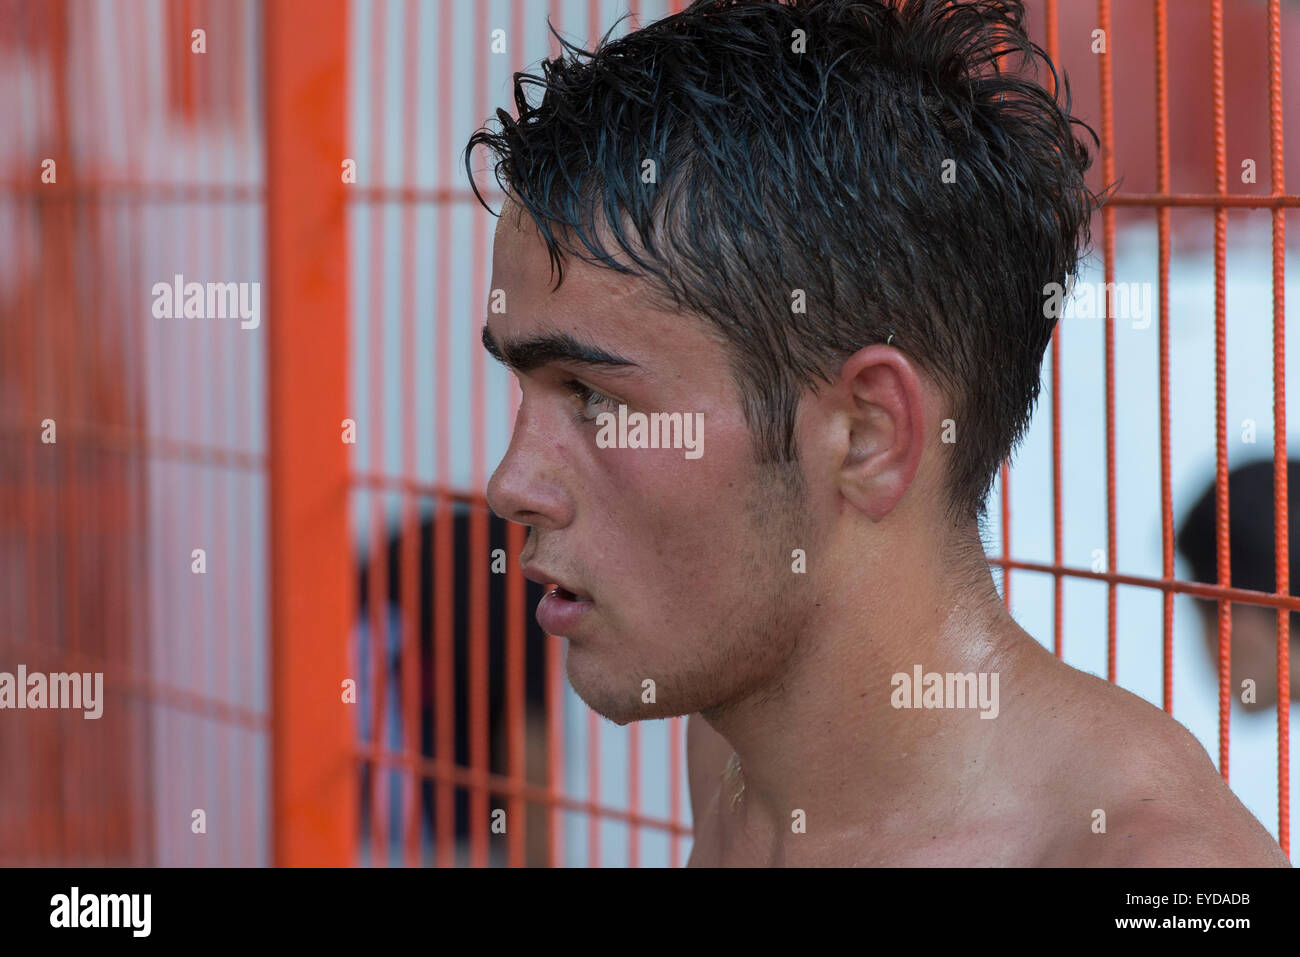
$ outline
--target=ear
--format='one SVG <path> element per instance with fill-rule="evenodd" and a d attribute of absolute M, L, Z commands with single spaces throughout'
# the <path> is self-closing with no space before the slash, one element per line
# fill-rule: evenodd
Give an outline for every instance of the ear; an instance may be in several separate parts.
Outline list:
<path fill-rule="evenodd" d="M 925 426 L 924 384 L 906 355 L 889 345 L 876 344 L 861 349 L 846 361 L 836 388 L 842 399 L 842 415 L 847 434 L 847 449 L 840 468 L 839 487 L 844 497 L 876 523 L 895 509 L 916 476 L 924 448 Z"/>

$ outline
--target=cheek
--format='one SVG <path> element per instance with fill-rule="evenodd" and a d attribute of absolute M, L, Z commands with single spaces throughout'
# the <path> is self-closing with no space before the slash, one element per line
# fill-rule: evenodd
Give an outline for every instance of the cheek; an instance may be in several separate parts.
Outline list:
<path fill-rule="evenodd" d="M 600 450 L 608 456 L 598 463 L 603 491 L 592 505 L 593 524 L 587 531 L 598 544 L 604 576 L 617 579 L 620 589 L 658 600 L 669 594 L 677 605 L 692 603 L 702 581 L 718 582 L 746 527 L 742 520 L 742 498 L 734 464 L 727 468 L 720 455 L 687 461 L 680 450 Z"/>
<path fill-rule="evenodd" d="M 711 413 L 705 416 L 694 437 L 696 448 L 616 449 L 593 449 L 594 464 L 605 480 L 628 494 L 659 506 L 671 507 L 681 512 L 697 511 L 730 496 L 740 477 L 747 476 L 752 469 L 750 445 L 747 432 L 721 414 Z"/>

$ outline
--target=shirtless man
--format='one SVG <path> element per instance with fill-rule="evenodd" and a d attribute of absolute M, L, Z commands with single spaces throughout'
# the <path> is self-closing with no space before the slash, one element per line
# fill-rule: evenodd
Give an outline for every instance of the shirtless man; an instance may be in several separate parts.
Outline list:
<path fill-rule="evenodd" d="M 689 715 L 688 756 L 696 835 L 691 865 L 1287 865 L 1284 854 L 1220 779 L 1202 747 L 1171 717 L 1130 693 L 1062 664 L 1011 619 L 998 595 L 978 534 L 988 488 L 1032 411 L 1054 319 L 1043 314 L 1042 289 L 1071 275 L 1094 199 L 1082 184 L 1089 154 L 1073 137 L 1065 108 L 1025 78 L 986 74 L 995 38 L 1027 50 L 1018 4 L 953 8 L 929 2 L 858 4 L 862 20 L 834 0 L 791 4 L 703 3 L 599 48 L 590 63 L 550 65 L 543 102 L 500 133 L 481 131 L 470 141 L 496 150 L 508 197 L 497 226 L 484 346 L 517 375 L 523 396 L 509 447 L 487 488 L 493 512 L 530 527 L 521 562 L 528 579 L 557 586 L 537 608 L 541 627 L 568 640 L 567 675 L 580 697 L 612 722 Z M 653 445 L 620 424 L 653 412 L 702 417 L 698 456 L 666 427 Z M 623 211 L 617 225 L 605 217 L 606 199 Z"/>

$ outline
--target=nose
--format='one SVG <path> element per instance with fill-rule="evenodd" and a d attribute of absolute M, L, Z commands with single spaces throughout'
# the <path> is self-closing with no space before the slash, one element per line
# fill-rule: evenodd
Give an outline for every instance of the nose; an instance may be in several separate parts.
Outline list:
<path fill-rule="evenodd" d="M 520 524 L 548 529 L 561 528 L 572 520 L 573 503 L 562 482 L 562 468 L 555 438 L 530 418 L 526 399 L 520 406 L 508 449 L 489 480 L 486 495 L 489 506 L 497 516 Z"/>

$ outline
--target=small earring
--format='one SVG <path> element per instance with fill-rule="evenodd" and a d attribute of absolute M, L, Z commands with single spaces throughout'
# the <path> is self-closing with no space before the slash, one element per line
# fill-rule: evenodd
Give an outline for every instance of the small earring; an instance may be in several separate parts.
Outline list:
<path fill-rule="evenodd" d="M 894 335 L 894 331 L 893 333 L 892 329 L 886 343 L 888 345 L 892 343 L 892 339 Z"/>

